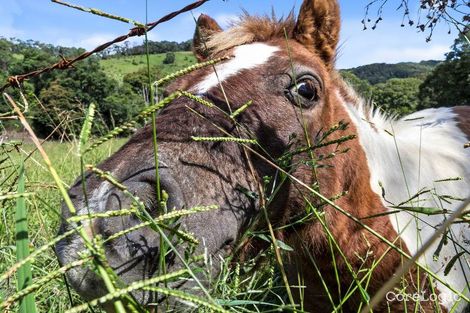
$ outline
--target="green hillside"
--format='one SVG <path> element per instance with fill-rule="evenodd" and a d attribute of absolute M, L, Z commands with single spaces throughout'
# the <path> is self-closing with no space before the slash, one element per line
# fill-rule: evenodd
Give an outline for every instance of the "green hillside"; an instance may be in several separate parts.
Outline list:
<path fill-rule="evenodd" d="M 395 64 L 377 63 L 361 66 L 354 68 L 346 69 L 361 79 L 366 80 L 373 85 L 380 83 L 383 83 L 392 78 L 418 78 L 423 79 L 432 72 L 435 67 L 441 62 L 431 60 L 429 61 L 422 61 L 418 63 L 412 62 L 403 62 Z"/>
<path fill-rule="evenodd" d="M 100 60 L 100 64 L 107 76 L 116 80 L 122 82 L 124 75 L 138 71 L 146 67 L 146 55 L 133 55 L 131 56 L 127 56 L 113 57 Z M 161 71 L 160 75 L 165 75 L 196 63 L 196 60 L 192 53 L 188 51 L 182 52 L 175 52 L 175 61 L 171 64 L 164 64 L 163 61 L 166 55 L 165 53 L 150 55 L 150 64 L 152 68 L 156 67 Z"/>

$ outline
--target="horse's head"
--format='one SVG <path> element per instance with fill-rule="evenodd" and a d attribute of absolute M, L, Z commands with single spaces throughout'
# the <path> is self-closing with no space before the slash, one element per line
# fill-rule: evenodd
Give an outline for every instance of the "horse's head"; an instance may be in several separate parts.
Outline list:
<path fill-rule="evenodd" d="M 337 96 L 332 88 L 337 79 L 333 69 L 339 34 L 339 8 L 336 0 L 305 0 L 297 20 L 291 16 L 282 21 L 250 16 L 243 17 L 240 22 L 225 32 L 208 16 L 203 15 L 199 18 L 194 40 L 194 52 L 200 61 L 226 56 L 228 60 L 195 71 L 174 81 L 166 90 L 167 95 L 183 89 L 215 105 L 209 107 L 182 95 L 160 111 L 156 119 L 156 129 L 158 140 L 158 169 L 161 189 L 168 194 L 167 208 L 172 211 L 199 206 L 218 205 L 217 209 L 180 218 L 181 229 L 194 234 L 200 243 L 197 249 L 211 256 L 225 256 L 259 210 L 264 177 L 276 178 L 275 160 L 294 147 L 313 145 L 314 135 L 336 123 L 331 118 Z M 125 185 L 129 192 L 137 196 L 145 203 L 148 213 L 155 217 L 159 214 L 156 192 L 156 174 L 152 127 L 146 126 L 115 154 L 99 166 Z M 147 227 L 135 230 L 106 243 L 105 252 L 111 266 L 126 283 L 152 277 L 159 265 L 159 249 L 162 241 L 159 233 Z M 80 180 L 68 191 L 79 214 L 100 213 L 128 208 L 132 201 L 118 188 L 89 172 L 86 177 L 87 207 Z M 117 217 L 97 218 L 85 223 L 86 232 L 92 236 L 99 233 L 104 238 L 142 223 L 130 214 Z M 78 292 L 89 299 L 107 292 L 104 284 L 94 273 L 81 267 L 68 272 L 69 281 Z M 78 258 L 78 253 L 85 248 L 79 236 L 72 236 L 58 243 L 57 253 L 62 263 L 68 263 Z M 277 197 L 269 203 L 268 211 L 283 217 L 287 201 L 293 207 L 300 204 L 291 202 L 298 189 L 286 182 Z M 256 139 L 258 145 L 229 141 L 196 141 L 193 137 L 227 137 Z M 300 164 L 290 173 L 300 179 L 311 177 L 312 168 L 307 164 Z M 182 267 L 182 261 L 174 252 L 166 257 L 167 272 Z M 157 301 L 150 293 L 136 292 L 135 296 L 142 302 Z M 61 233 L 69 230 L 71 225 L 63 223 Z M 189 288 L 193 283 L 189 282 L 181 286 L 172 287 Z M 243 107 L 235 117 L 229 115 Z M 182 245 L 176 249 L 182 252 L 186 247 Z M 67 208 L 63 216 L 68 217 Z"/>

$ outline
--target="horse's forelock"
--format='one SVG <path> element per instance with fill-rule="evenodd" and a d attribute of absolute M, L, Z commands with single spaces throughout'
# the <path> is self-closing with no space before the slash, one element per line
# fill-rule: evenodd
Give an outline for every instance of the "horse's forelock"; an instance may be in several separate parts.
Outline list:
<path fill-rule="evenodd" d="M 285 18 L 277 19 L 273 12 L 272 17 L 266 16 L 252 16 L 245 12 L 242 16 L 239 17 L 238 21 L 234 21 L 229 29 L 223 32 L 213 34 L 206 44 L 208 49 L 214 54 L 238 46 L 255 42 L 266 42 L 273 39 L 280 38 L 285 38 L 286 32 L 289 37 L 295 26 L 295 19 L 292 12 Z"/>

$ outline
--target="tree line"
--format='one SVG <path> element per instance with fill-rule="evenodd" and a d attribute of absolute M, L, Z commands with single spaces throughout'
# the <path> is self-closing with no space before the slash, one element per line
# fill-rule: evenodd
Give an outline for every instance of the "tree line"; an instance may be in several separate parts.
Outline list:
<path fill-rule="evenodd" d="M 73 136 L 79 133 L 87 107 L 92 103 L 97 104 L 97 117 L 94 129 L 96 134 L 105 132 L 135 116 L 145 105 L 141 84 L 137 87 L 135 81 L 136 75 L 125 76 L 123 82 L 119 82 L 107 76 L 101 67 L 99 56 L 92 56 L 78 63 L 69 69 L 52 71 L 30 79 L 22 84 L 21 89 L 28 104 L 22 103 L 33 128 L 39 136 L 44 137 L 51 135 L 56 138 L 66 136 Z M 82 53 L 84 49 L 60 47 L 29 40 L 28 41 L 0 39 L 0 81 L 4 83 L 9 75 L 16 75 L 25 73 L 48 66 L 56 62 L 59 58 L 75 56 Z M 17 122 L 1 118 L 10 115 L 11 109 L 3 100 L 0 104 L 0 129 L 18 127 Z M 6 91 L 13 95 L 15 99 L 21 99 L 18 90 L 10 88 Z M 152 80 L 159 69 L 152 68 Z M 144 79 L 142 73 L 138 73 L 138 79 Z"/>
<path fill-rule="evenodd" d="M 130 42 L 125 42 L 119 45 L 115 45 L 109 49 L 107 49 L 102 52 L 98 55 L 103 58 L 124 56 L 137 55 L 141 55 L 146 54 L 148 48 L 149 54 L 156 54 L 172 52 L 183 51 L 191 51 L 192 44 L 192 40 L 183 41 L 183 42 L 168 41 L 164 40 L 165 41 L 148 41 L 148 45 L 143 44 L 131 46 Z"/>

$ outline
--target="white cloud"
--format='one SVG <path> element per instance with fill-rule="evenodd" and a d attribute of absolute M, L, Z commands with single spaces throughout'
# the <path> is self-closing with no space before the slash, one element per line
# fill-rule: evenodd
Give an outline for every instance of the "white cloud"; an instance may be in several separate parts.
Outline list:
<path fill-rule="evenodd" d="M 79 33 L 75 32 L 71 34 L 68 30 L 64 29 L 55 29 L 47 28 L 40 30 L 40 32 L 43 38 L 51 38 L 47 42 L 57 45 L 68 47 L 79 47 L 87 49 L 92 49 L 100 45 L 117 37 L 115 34 L 109 33 L 95 33 L 91 34 L 85 33 Z"/>
<path fill-rule="evenodd" d="M 374 50 L 369 57 L 370 63 L 381 62 L 391 63 L 395 63 L 405 61 L 415 61 L 443 59 L 445 53 L 449 51 L 449 47 L 444 45 L 433 45 L 435 46 L 426 47 L 404 48 L 398 50 L 380 49 Z"/>
<path fill-rule="evenodd" d="M 454 38 L 441 30 L 435 33 L 431 42 L 426 42 L 426 35 L 418 32 L 414 29 L 409 27 L 400 28 L 400 22 L 394 21 L 382 22 L 376 30 L 369 30 L 363 31 L 360 20 L 347 20 L 343 21 L 341 37 L 341 45 L 339 51 L 339 57 L 337 66 L 340 68 L 346 68 L 373 63 L 394 63 L 410 61 L 417 61 L 433 59 L 443 59 Z"/>
<path fill-rule="evenodd" d="M 86 49 L 92 49 L 100 45 L 109 41 L 113 40 L 116 36 L 112 34 L 100 33 L 96 33 L 82 39 L 77 42 L 77 45 Z"/>
<path fill-rule="evenodd" d="M 75 33 L 74 36 L 76 38 L 70 38 L 69 36 L 61 35 L 57 37 L 58 39 L 54 40 L 53 44 L 68 47 L 80 47 L 89 50 L 99 47 L 98 46 L 114 39 L 123 34 L 107 33 L 83 34 L 79 34 Z M 145 39 L 143 35 L 139 37 L 132 37 L 126 40 L 130 43 L 130 46 L 139 45 L 143 43 Z M 148 35 L 149 40 L 155 41 L 159 39 L 157 34 L 150 32 Z M 123 44 L 124 42 L 119 43 Z"/>

